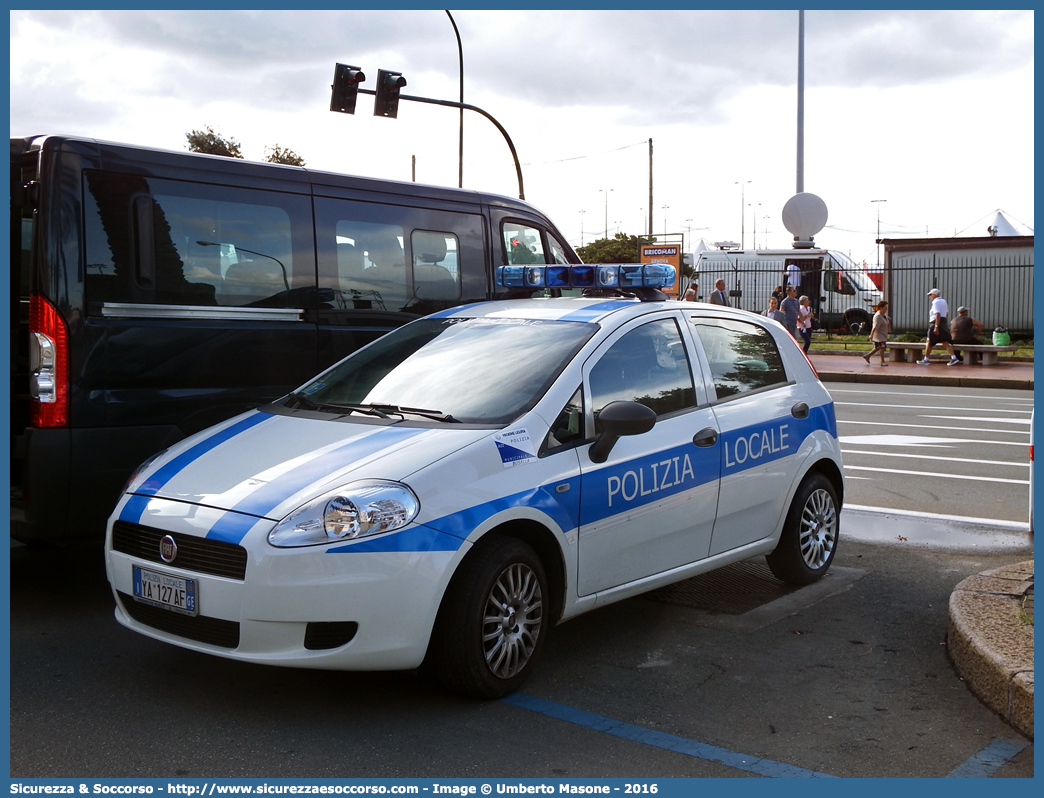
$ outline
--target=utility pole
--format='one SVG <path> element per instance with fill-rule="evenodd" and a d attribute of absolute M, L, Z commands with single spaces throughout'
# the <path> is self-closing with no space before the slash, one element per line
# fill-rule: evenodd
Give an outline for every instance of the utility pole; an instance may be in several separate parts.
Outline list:
<path fill-rule="evenodd" d="M 746 181 L 735 181 L 735 184 L 741 185 L 741 249 L 745 249 L 745 241 L 744 237 L 745 233 L 745 185 L 753 182 L 748 180 Z"/>
<path fill-rule="evenodd" d="M 880 203 L 887 202 L 886 199 L 871 200 L 871 202 L 877 205 L 877 232 L 876 241 L 880 242 Z M 876 243 L 877 255 L 877 269 L 879 273 L 881 269 L 880 254 L 880 244 Z"/>
<path fill-rule="evenodd" d="M 653 202 L 653 141 L 651 137 L 649 140 L 649 192 L 648 215 L 648 221 L 647 232 L 651 237 L 653 230 L 653 211 L 654 207 Z"/>

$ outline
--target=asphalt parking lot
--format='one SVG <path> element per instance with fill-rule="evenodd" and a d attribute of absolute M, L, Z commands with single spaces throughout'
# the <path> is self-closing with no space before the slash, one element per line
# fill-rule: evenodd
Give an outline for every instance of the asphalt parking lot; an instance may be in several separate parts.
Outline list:
<path fill-rule="evenodd" d="M 838 776 L 843 777 L 946 777 L 1000 746 L 1005 755 L 973 775 L 1032 777 L 1034 747 L 983 706 L 953 671 L 944 643 L 947 599 L 954 586 L 968 575 L 1022 558 L 1025 554 L 942 551 L 842 541 L 832 573 L 819 584 L 794 592 L 771 583 L 756 560 L 726 575 L 593 611 L 553 630 L 541 665 L 521 692 L 497 703 L 460 700 L 417 673 L 345 673 L 279 669 L 202 656 L 140 637 L 116 625 L 98 551 L 11 550 L 11 776 L 16 777 L 174 778 L 321 777 L 509 777 L 513 778 Z"/>

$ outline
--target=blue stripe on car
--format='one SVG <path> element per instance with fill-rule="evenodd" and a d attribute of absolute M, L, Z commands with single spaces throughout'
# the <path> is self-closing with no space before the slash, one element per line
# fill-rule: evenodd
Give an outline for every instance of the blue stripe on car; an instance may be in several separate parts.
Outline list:
<path fill-rule="evenodd" d="M 616 299 L 595 304 L 574 310 L 558 319 L 560 321 L 591 322 L 609 313 L 632 304 L 620 299 Z"/>
<path fill-rule="evenodd" d="M 121 511 L 120 519 L 137 524 L 149 500 L 171 479 L 201 456 L 241 433 L 272 417 L 273 416 L 255 411 L 243 419 L 210 435 L 192 446 L 159 468 L 144 482 L 140 485 Z"/>
<path fill-rule="evenodd" d="M 355 438 L 344 445 L 306 462 L 253 492 L 224 514 L 208 532 L 207 538 L 238 544 L 253 525 L 258 517 L 262 518 L 297 492 L 352 463 L 429 431 L 425 429 L 413 428 L 385 427 L 363 437 Z M 243 518 L 249 518 L 248 524 Z"/>
<path fill-rule="evenodd" d="M 358 553 L 424 551 L 455 551 L 474 529 L 499 513 L 517 507 L 532 507 L 541 510 L 551 517 L 564 533 L 580 525 L 579 497 L 582 491 L 584 499 L 584 524 L 591 524 L 717 480 L 719 476 L 731 475 L 796 453 L 800 444 L 815 430 L 822 429 L 836 437 L 836 423 L 832 404 L 811 408 L 807 420 L 789 416 L 720 434 L 718 447 L 703 449 L 689 443 L 653 454 L 585 472 L 583 476 L 554 482 L 493 500 L 420 524 L 416 524 L 401 532 L 371 538 L 329 549 L 328 553 Z M 565 482 L 570 484 L 569 491 L 559 492 L 554 489 Z M 780 431 L 781 426 L 787 428 L 785 437 Z"/>
<path fill-rule="evenodd" d="M 456 551 L 463 543 L 462 539 L 445 533 L 424 524 L 416 524 L 400 532 L 372 538 L 365 538 L 350 544 L 329 549 L 326 553 L 374 553 L 393 552 L 406 553 L 415 552 Z"/>

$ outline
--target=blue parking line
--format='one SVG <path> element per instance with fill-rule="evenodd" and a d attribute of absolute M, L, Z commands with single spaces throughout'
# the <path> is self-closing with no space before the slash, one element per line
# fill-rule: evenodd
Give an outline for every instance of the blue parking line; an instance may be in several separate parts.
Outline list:
<path fill-rule="evenodd" d="M 540 714 L 600 732 L 708 761 L 720 763 L 732 768 L 771 778 L 836 778 L 830 775 L 766 759 L 762 759 L 711 745 L 625 723 L 592 713 L 519 693 L 515 693 L 501 699 L 502 702 Z"/>
<path fill-rule="evenodd" d="M 1028 742 L 1001 738 L 993 742 L 949 773 L 945 778 L 983 778 L 987 777 L 1007 763 L 1028 746 Z"/>

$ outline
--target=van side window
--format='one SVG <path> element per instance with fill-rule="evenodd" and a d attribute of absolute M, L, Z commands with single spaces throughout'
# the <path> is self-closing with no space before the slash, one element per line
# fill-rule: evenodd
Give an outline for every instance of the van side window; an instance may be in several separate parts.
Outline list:
<path fill-rule="evenodd" d="M 116 302 L 170 305 L 298 307 L 302 298 L 292 293 L 295 288 L 314 295 L 314 262 L 306 233 L 312 225 L 306 196 L 87 171 L 84 184 L 84 230 L 87 300 L 92 303 Z"/>
<path fill-rule="evenodd" d="M 694 319 L 695 329 L 709 361 L 717 400 L 787 381 L 781 357 L 772 335 L 765 329 L 757 325 L 744 322 L 724 320 Z"/>
<path fill-rule="evenodd" d="M 367 308 L 383 310 L 400 310 L 407 302 L 406 266 L 403 245 L 404 229 L 399 225 L 339 220 L 336 224 L 336 244 L 338 267 L 338 282 L 335 288 L 341 299 L 355 303 L 362 300 Z"/>
<path fill-rule="evenodd" d="M 315 203 L 320 295 L 332 311 L 389 311 L 424 315 L 467 301 L 483 300 L 486 295 L 486 269 L 481 216 L 474 214 L 456 213 L 432 209 L 317 197 Z"/>
<path fill-rule="evenodd" d="M 824 271 L 824 289 L 828 292 L 843 295 L 855 295 L 856 291 L 851 282 L 843 271 L 839 270 L 834 271 Z"/>
<path fill-rule="evenodd" d="M 541 234 L 540 230 L 517 222 L 505 221 L 502 228 L 502 234 L 506 255 L 506 264 L 522 264 L 545 263 Z"/>
<path fill-rule="evenodd" d="M 553 236 L 549 234 L 548 237 L 549 247 L 553 263 L 558 264 L 568 264 L 569 262 L 565 252 L 565 247 Z"/>
<path fill-rule="evenodd" d="M 456 235 L 450 232 L 425 231 L 415 230 L 411 235 L 411 249 L 413 261 L 413 278 L 415 295 L 420 298 L 447 300 L 459 300 L 461 296 L 460 275 L 458 265 L 459 246 Z"/>

